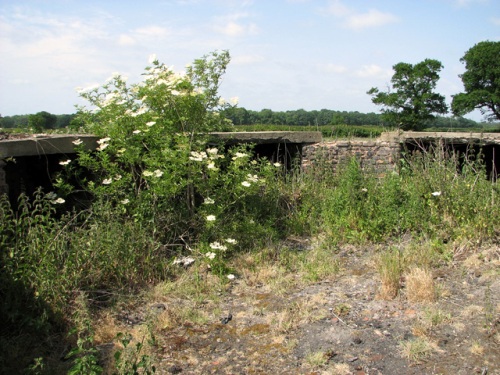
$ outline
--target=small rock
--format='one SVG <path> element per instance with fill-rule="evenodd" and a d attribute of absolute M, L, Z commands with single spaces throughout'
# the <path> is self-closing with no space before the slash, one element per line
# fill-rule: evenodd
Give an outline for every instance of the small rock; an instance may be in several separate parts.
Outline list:
<path fill-rule="evenodd" d="M 171 374 L 178 374 L 182 372 L 183 371 L 181 367 L 176 365 L 171 366 L 168 370 L 168 372 Z"/>
<path fill-rule="evenodd" d="M 222 324 L 226 324 L 230 321 L 232 320 L 232 314 L 230 313 L 225 317 L 221 318 L 220 320 Z"/>

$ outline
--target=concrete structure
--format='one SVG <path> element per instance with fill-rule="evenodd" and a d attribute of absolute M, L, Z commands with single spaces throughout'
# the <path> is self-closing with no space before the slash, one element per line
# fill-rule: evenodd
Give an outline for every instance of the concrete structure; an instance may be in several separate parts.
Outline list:
<path fill-rule="evenodd" d="M 481 151 L 487 172 L 496 179 L 500 170 L 500 133 L 464 133 L 442 132 L 386 132 L 376 139 L 369 140 L 363 139 L 339 140 L 330 141 L 304 146 L 302 153 L 302 164 L 306 167 L 321 160 L 331 163 L 333 169 L 344 160 L 354 157 L 358 158 L 362 167 L 372 169 L 382 175 L 386 172 L 396 169 L 403 152 L 412 153 L 418 151 L 426 151 L 438 147 L 449 152 L 454 152 L 462 155 L 472 152 L 477 153 Z"/>
<path fill-rule="evenodd" d="M 373 169 L 382 175 L 388 171 L 396 169 L 403 150 L 414 151 L 428 149 L 437 145 L 459 152 L 466 152 L 472 149 L 477 153 L 480 149 L 483 154 L 487 169 L 496 179 L 500 166 L 500 133 L 449 133 L 397 132 L 384 133 L 380 138 L 368 140 L 363 139 L 338 140 L 323 142 L 320 132 L 287 132 L 273 131 L 271 132 L 246 132 L 212 133 L 214 143 L 222 142 L 228 146 L 241 143 L 254 143 L 256 155 L 268 157 L 271 161 L 279 161 L 290 167 L 293 160 L 300 160 L 301 164 L 305 168 L 321 159 L 331 164 L 333 168 L 348 157 L 357 157 L 363 167 Z M 20 192 L 32 193 L 38 186 L 43 186 L 46 190 L 50 189 L 53 176 L 62 168 L 58 162 L 66 158 L 73 158 L 76 151 L 73 141 L 80 139 L 87 150 L 96 150 L 98 137 L 90 135 L 38 135 L 10 137 L 0 134 L 0 193 L 9 193 L 11 201 L 15 201 Z"/>

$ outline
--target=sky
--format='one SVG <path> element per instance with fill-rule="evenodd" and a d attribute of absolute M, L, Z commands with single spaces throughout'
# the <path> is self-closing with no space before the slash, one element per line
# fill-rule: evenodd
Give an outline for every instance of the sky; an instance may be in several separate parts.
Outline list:
<path fill-rule="evenodd" d="M 192 61 L 216 50 L 228 50 L 232 58 L 220 88 L 220 94 L 226 98 L 238 97 L 240 107 L 253 110 L 270 109 L 274 111 L 331 109 L 340 111 L 379 112 L 380 108 L 372 103 L 367 91 L 374 86 L 386 91 L 393 73 L 392 66 L 400 62 L 415 64 L 428 58 L 439 60 L 443 65 L 436 91 L 446 97 L 447 103 L 451 103 L 451 96 L 464 90 L 459 76 L 466 69 L 461 59 L 467 50 L 483 40 L 500 41 L 500 0 L 141 0 L 0 0 L 0 115 L 6 116 L 46 111 L 55 114 L 76 113 L 75 105 L 86 104 L 78 95 L 76 88 L 102 84 L 115 72 L 123 74 L 132 83 L 139 81 L 151 55 L 180 72 Z M 465 116 L 478 121 L 483 118 L 477 111 Z"/>

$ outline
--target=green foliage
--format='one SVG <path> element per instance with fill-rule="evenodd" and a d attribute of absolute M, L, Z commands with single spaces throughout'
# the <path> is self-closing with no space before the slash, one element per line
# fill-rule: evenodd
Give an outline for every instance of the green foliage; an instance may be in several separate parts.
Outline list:
<path fill-rule="evenodd" d="M 406 232 L 430 236 L 436 236 L 446 241 L 461 241 L 473 238 L 490 238 L 499 230 L 500 214 L 495 208 L 499 193 L 498 187 L 488 180 L 482 163 L 471 155 L 460 159 L 451 155 L 444 155 L 436 151 L 403 158 L 400 173 L 388 173 L 380 177 L 368 170 L 363 170 L 355 158 L 337 168 L 334 174 L 328 164 L 323 165 L 319 162 L 308 170 L 307 175 L 301 177 L 302 181 L 294 195 L 300 197 L 300 202 L 291 218 L 293 227 L 310 233 L 325 232 L 335 240 L 354 242 L 375 241 L 397 238 Z"/>
<path fill-rule="evenodd" d="M 452 110 L 455 115 L 462 115 L 479 108 L 483 115 L 489 120 L 500 120 L 500 42 L 485 41 L 478 43 L 467 51 L 460 61 L 465 64 L 466 71 L 460 76 L 464 85 L 465 92 L 454 95 L 452 102 Z"/>
<path fill-rule="evenodd" d="M 28 115 L 28 127 L 32 128 L 36 132 L 40 132 L 44 129 L 51 129 L 55 128 L 57 121 L 57 116 L 44 111 L 37 113 L 33 115 Z"/>
<path fill-rule="evenodd" d="M 102 373 L 103 369 L 98 364 L 97 350 L 94 345 L 94 339 L 91 319 L 88 312 L 87 297 L 84 293 L 80 293 L 75 300 L 75 311 L 73 315 L 73 321 L 75 326 L 70 332 L 70 336 L 76 336 L 77 341 L 75 346 L 64 358 L 73 360 L 73 365 L 68 372 L 68 375 L 98 375 Z"/>
<path fill-rule="evenodd" d="M 116 375 L 136 375 L 143 374 L 150 375 L 156 372 L 155 366 L 151 364 L 151 360 L 149 356 L 145 354 L 142 354 L 144 342 L 138 342 L 133 346 L 129 346 L 133 338 L 129 335 L 118 333 L 117 339 L 123 347 L 123 350 L 117 350 L 114 355 L 115 362 L 115 366 L 117 370 Z"/>
<path fill-rule="evenodd" d="M 375 126 L 367 125 L 363 126 L 341 125 L 308 126 L 276 125 L 254 124 L 256 125 L 239 125 L 235 126 L 235 131 L 320 131 L 325 139 L 326 138 L 373 138 L 380 136 L 387 129 L 380 126 Z"/>
<path fill-rule="evenodd" d="M 439 78 L 439 72 L 442 68 L 442 64 L 436 60 L 428 59 L 414 65 L 406 63 L 399 63 L 393 66 L 395 73 L 391 79 L 392 87 L 396 91 L 380 92 L 378 88 L 372 88 L 367 93 L 372 96 L 372 103 L 383 106 L 382 112 L 385 120 L 390 124 L 403 130 L 419 130 L 423 129 L 428 121 L 434 118 L 433 113 L 447 113 L 448 109 L 445 103 L 445 98 L 441 95 L 433 92 Z"/>

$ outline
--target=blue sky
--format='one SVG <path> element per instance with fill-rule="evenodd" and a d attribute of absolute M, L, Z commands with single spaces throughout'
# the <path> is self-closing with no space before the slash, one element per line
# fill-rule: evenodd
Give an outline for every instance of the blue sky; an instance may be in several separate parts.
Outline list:
<path fill-rule="evenodd" d="M 437 59 L 445 65 L 436 91 L 446 96 L 449 104 L 452 95 L 464 90 L 459 76 L 465 69 L 460 59 L 469 48 L 483 40 L 500 41 L 500 0 L 205 0 L 0 0 L 0 112 L 3 116 L 47 111 L 55 114 L 74 113 L 76 104 L 84 104 L 74 89 L 102 83 L 114 72 L 123 73 L 132 83 L 139 80 L 151 54 L 156 54 L 159 60 L 182 72 L 186 64 L 214 50 L 228 49 L 232 58 L 220 90 L 223 97 L 239 97 L 240 106 L 254 110 L 269 108 L 273 110 L 320 109 L 372 112 L 379 111 L 366 93 L 372 87 L 384 88 L 391 82 L 392 66 L 400 62 L 417 63 L 427 58 Z M 474 113 L 467 117 L 479 120 L 481 115 Z"/>

